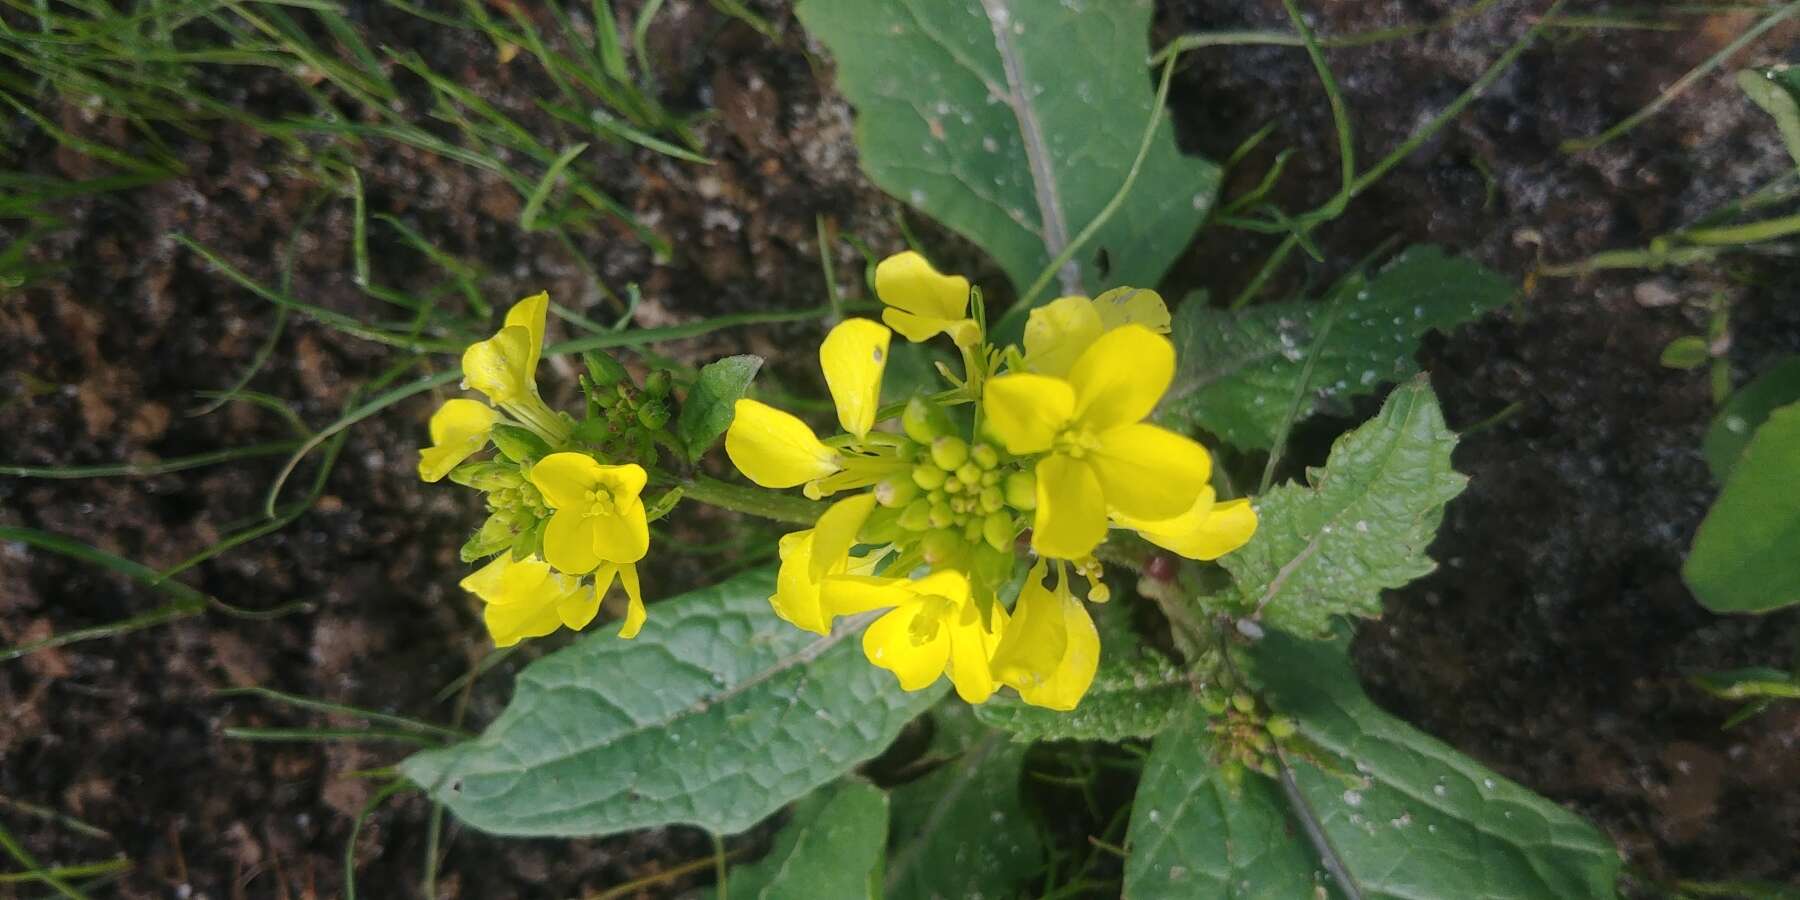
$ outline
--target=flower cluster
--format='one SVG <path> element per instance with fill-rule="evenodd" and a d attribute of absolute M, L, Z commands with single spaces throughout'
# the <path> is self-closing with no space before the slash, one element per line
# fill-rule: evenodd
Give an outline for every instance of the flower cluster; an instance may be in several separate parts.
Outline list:
<path fill-rule="evenodd" d="M 784 536 L 773 608 L 799 628 L 826 634 L 837 617 L 886 611 L 864 632 L 863 647 L 872 663 L 895 673 L 905 690 L 922 689 L 947 674 L 961 698 L 979 704 L 1005 684 L 1034 705 L 1066 710 L 1077 706 L 1098 667 L 1100 640 L 1074 581 L 1083 579 L 1085 600 L 1104 603 L 1110 596 L 1094 553 L 1112 527 L 1136 531 L 1155 544 L 1192 559 L 1213 559 L 1246 543 L 1256 525 L 1248 501 L 1215 502 L 1206 449 L 1184 436 L 1144 422 L 1173 380 L 1175 360 L 1166 306 L 1154 292 L 1122 288 L 1094 298 L 1065 297 L 1032 312 L 1020 347 L 996 347 L 987 341 L 984 310 L 966 278 L 941 274 L 916 252 L 883 259 L 874 273 L 884 323 L 854 317 L 833 328 L 820 347 L 820 361 L 843 433 L 823 441 L 798 417 L 754 400 L 739 400 L 725 441 L 728 455 L 745 477 L 766 488 L 801 487 L 810 498 L 835 498 L 812 528 Z M 963 357 L 961 378 L 940 365 L 948 389 L 883 408 L 879 393 L 894 331 L 917 343 L 948 335 Z M 1015 580 L 1020 539 L 1025 533 L 1036 556 L 1009 611 L 1000 594 Z"/>
<path fill-rule="evenodd" d="M 580 422 L 544 404 L 535 381 L 550 299 L 541 293 L 515 303 L 497 334 L 468 347 L 463 356 L 464 386 L 486 396 L 488 403 L 466 398 L 448 399 L 429 420 L 431 446 L 420 450 L 419 477 L 430 483 L 446 478 L 484 492 L 489 516 L 461 551 L 465 563 L 494 557 L 460 583 L 483 601 L 485 626 L 498 647 L 549 634 L 564 626 L 579 631 L 596 617 L 601 599 L 615 580 L 623 584 L 629 606 L 619 636 L 634 637 L 645 619 L 636 564 L 648 552 L 648 515 L 642 497 L 648 475 L 639 461 L 655 459 L 649 434 L 667 421 L 667 373 L 655 373 L 639 391 L 616 360 L 589 354 L 583 385 L 588 413 Z M 469 460 L 491 446 L 497 451 L 488 459 Z"/>

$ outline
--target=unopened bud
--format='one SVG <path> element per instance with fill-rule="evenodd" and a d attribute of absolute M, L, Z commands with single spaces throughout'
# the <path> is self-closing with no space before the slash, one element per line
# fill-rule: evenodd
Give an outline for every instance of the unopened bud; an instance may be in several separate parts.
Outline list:
<path fill-rule="evenodd" d="M 985 443 L 978 443 L 970 449 L 970 458 L 982 469 L 993 469 L 998 463 L 999 457 L 998 453 L 994 447 Z"/>
<path fill-rule="evenodd" d="M 610 355 L 595 350 L 583 354 L 583 359 L 589 375 L 594 384 L 604 387 L 613 386 L 629 378 L 629 374 L 625 367 Z"/>
<path fill-rule="evenodd" d="M 523 480 L 516 468 L 491 461 L 465 462 L 451 471 L 448 476 L 455 483 L 481 491 L 493 491 L 517 487 Z"/>
<path fill-rule="evenodd" d="M 874 485 L 874 494 L 878 503 L 885 507 L 895 508 L 907 506 L 922 494 L 920 488 L 909 476 L 891 476 Z"/>
<path fill-rule="evenodd" d="M 915 397 L 909 401 L 902 414 L 902 427 L 907 436 L 921 444 L 930 445 L 937 437 L 950 431 L 952 426 L 946 413 L 942 408 L 923 398 Z"/>
<path fill-rule="evenodd" d="M 937 489 L 943 486 L 948 476 L 944 470 L 928 463 L 921 463 L 912 469 L 912 479 L 917 486 L 928 491 Z"/>
<path fill-rule="evenodd" d="M 667 396 L 670 392 L 672 385 L 672 381 L 669 371 L 661 369 L 657 369 L 650 372 L 647 376 L 644 383 L 644 392 L 651 396 L 659 398 Z"/>
<path fill-rule="evenodd" d="M 1271 736 L 1278 740 L 1282 740 L 1292 737 L 1297 731 L 1297 726 L 1293 719 L 1286 716 L 1276 715 L 1269 718 L 1265 723 L 1265 728 Z"/>
<path fill-rule="evenodd" d="M 907 530 L 916 532 L 928 530 L 931 526 L 931 515 L 932 507 L 929 501 L 922 498 L 913 501 L 904 508 L 898 523 Z"/>
<path fill-rule="evenodd" d="M 1009 474 L 1006 478 L 1004 486 L 1004 494 L 1007 505 L 1022 511 L 1030 511 L 1035 509 L 1037 504 L 1035 474 L 1021 471 Z"/>
<path fill-rule="evenodd" d="M 948 472 L 956 470 L 967 461 L 969 453 L 968 444 L 962 438 L 952 435 L 937 437 L 931 444 L 931 459 L 938 467 Z"/>
<path fill-rule="evenodd" d="M 923 558 L 929 564 L 935 566 L 950 562 L 955 559 L 964 545 L 962 539 L 956 532 L 947 530 L 936 530 L 927 534 L 921 544 Z"/>
<path fill-rule="evenodd" d="M 961 466 L 957 467 L 954 474 L 967 486 L 978 487 L 983 474 L 982 470 L 972 462 L 964 462 Z"/>
<path fill-rule="evenodd" d="M 941 529 L 946 528 L 954 522 L 955 516 L 951 508 L 946 504 L 933 504 L 929 512 L 929 520 L 932 527 Z"/>
<path fill-rule="evenodd" d="M 500 453 L 515 462 L 533 461 L 549 454 L 551 449 L 547 443 L 535 433 L 523 427 L 504 423 L 493 425 L 491 432 L 491 439 Z"/>
<path fill-rule="evenodd" d="M 994 549 L 1004 551 L 1010 549 L 1016 536 L 1014 521 L 1009 514 L 996 512 L 990 514 L 983 520 L 982 537 Z"/>
<path fill-rule="evenodd" d="M 997 486 L 989 486 L 983 488 L 979 496 L 979 504 L 982 510 L 989 513 L 996 512 L 1005 506 L 1004 492 Z"/>
<path fill-rule="evenodd" d="M 1231 700 L 1232 705 L 1239 713 L 1249 714 L 1255 711 L 1255 701 L 1253 697 L 1247 693 L 1239 692 L 1232 695 Z"/>
<path fill-rule="evenodd" d="M 647 402 L 639 407 L 637 413 L 637 419 L 644 427 L 652 429 L 660 429 L 668 422 L 670 415 L 667 405 L 660 402 Z"/>

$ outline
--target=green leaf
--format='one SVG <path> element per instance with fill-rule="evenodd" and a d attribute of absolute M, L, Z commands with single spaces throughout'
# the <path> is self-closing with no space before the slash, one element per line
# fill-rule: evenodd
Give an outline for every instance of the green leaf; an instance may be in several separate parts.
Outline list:
<path fill-rule="evenodd" d="M 655 605 L 638 637 L 625 641 L 600 629 L 526 667 L 506 710 L 475 740 L 407 758 L 400 770 L 469 824 L 487 832 L 512 835 L 589 836 L 682 822 L 720 833 L 737 833 L 883 750 L 903 725 L 943 694 L 943 683 L 918 693 L 903 693 L 892 675 L 867 663 L 851 629 L 823 637 L 795 629 L 774 616 L 767 604 L 774 585 L 774 569 L 763 569 Z"/>
<path fill-rule="evenodd" d="M 1308 469 L 1308 484 L 1287 483 L 1256 499 L 1259 527 L 1249 544 L 1219 561 L 1233 576 L 1242 605 L 1273 626 L 1309 636 L 1327 634 L 1333 615 L 1379 616 L 1382 591 L 1405 584 L 1436 569 L 1425 550 L 1435 534 L 1446 504 L 1463 490 L 1467 479 L 1450 466 L 1456 435 L 1448 429 L 1427 380 L 1422 376 L 1394 390 L 1376 417 L 1336 440 L 1323 469 Z"/>
<path fill-rule="evenodd" d="M 1196 709 L 1157 738 L 1143 776 L 1130 825 L 1125 894 L 1138 900 L 1163 897 L 1312 897 L 1316 883 L 1340 898 L 1305 824 L 1314 823 L 1330 848 L 1332 862 L 1362 898 L 1478 897 L 1490 900 L 1613 897 L 1621 859 L 1599 831 L 1562 808 L 1518 786 L 1377 708 L 1360 689 L 1340 643 L 1310 642 L 1272 631 L 1255 651 L 1255 671 L 1270 693 L 1272 707 L 1295 719 L 1301 737 L 1334 757 L 1329 772 L 1289 752 L 1294 795 L 1264 776 L 1248 775 L 1237 792 L 1220 783 L 1203 717 Z"/>
<path fill-rule="evenodd" d="M 1144 646 L 1124 620 L 1129 611 L 1119 602 L 1094 609 L 1101 636 L 1101 660 L 1092 685 L 1075 711 L 1061 712 L 1028 705 L 1011 692 L 997 694 L 974 709 L 975 716 L 987 725 L 1012 733 L 1014 741 L 1069 740 L 1119 741 L 1132 738 L 1149 738 L 1160 732 L 1193 696 L 1193 685 L 1181 669 L 1159 653 Z"/>
<path fill-rule="evenodd" d="M 1790 155 L 1800 165 L 1800 71 L 1786 64 L 1759 70 L 1742 70 L 1737 73 L 1737 83 L 1750 99 L 1774 118 Z"/>
<path fill-rule="evenodd" d="M 1045 849 L 1021 801 L 1020 780 L 1026 746 L 1005 741 L 1005 736 L 977 724 L 966 705 L 954 699 L 939 707 L 931 754 L 952 759 L 922 778 L 892 790 L 893 832 L 899 839 L 890 853 L 886 879 L 889 900 L 979 897 L 1001 898 L 1019 896 L 1021 886 L 1041 869 Z"/>
<path fill-rule="evenodd" d="M 1706 692 L 1722 699 L 1740 700 L 1761 698 L 1800 699 L 1800 673 L 1784 671 L 1770 667 L 1747 668 L 1690 675 L 1690 681 Z"/>
<path fill-rule="evenodd" d="M 1022 293 L 1068 242 L 1094 219 L 1123 184 L 1151 117 L 1154 94 L 1146 67 L 1152 3 L 1140 2 L 1047 3 L 1012 0 L 808 0 L 797 7 L 802 24 L 834 54 L 840 91 L 857 107 L 856 137 L 864 170 L 878 186 L 973 241 L 994 258 Z M 1121 284 L 1154 286 L 1188 243 L 1214 200 L 1220 171 L 1211 161 L 1180 155 L 1167 121 L 1157 127 L 1139 177 L 1117 211 L 1074 258 L 1086 293 Z M 1103 250 L 1110 264 L 1104 275 L 1094 261 Z"/>
<path fill-rule="evenodd" d="M 1419 337 L 1432 330 L 1447 330 L 1503 305 L 1515 292 L 1512 283 L 1468 259 L 1448 256 L 1434 245 L 1409 247 L 1366 283 L 1346 283 L 1343 296 L 1323 302 L 1293 301 L 1261 305 L 1237 312 L 1221 311 L 1191 297 L 1179 307 L 1171 327 L 1180 362 L 1177 376 L 1161 405 L 1158 420 L 1181 431 L 1203 428 L 1239 448 L 1262 449 L 1274 446 L 1293 403 L 1307 361 L 1335 301 L 1342 304 L 1316 353 L 1296 420 L 1312 414 L 1331 402 L 1376 391 L 1382 384 L 1406 379 L 1419 371 L 1415 357 Z"/>
<path fill-rule="evenodd" d="M 1715 612 L 1766 612 L 1800 602 L 1800 476 L 1800 402 L 1775 410 L 1755 433 L 1726 482 L 1720 496 L 1702 522 L 1682 574 L 1702 605 Z"/>
<path fill-rule="evenodd" d="M 1800 400 L 1800 356 L 1792 356 L 1784 359 L 1759 377 L 1732 393 L 1714 419 L 1703 440 L 1703 453 L 1715 477 L 1722 482 L 1726 480 L 1756 430 L 1763 424 L 1774 409 Z"/>
<path fill-rule="evenodd" d="M 1710 352 L 1706 340 L 1699 336 L 1689 335 L 1675 339 L 1666 345 L 1659 358 L 1659 362 L 1663 367 L 1683 371 L 1691 370 L 1705 364 L 1710 358 Z"/>
<path fill-rule="evenodd" d="M 763 362 L 760 356 L 747 354 L 723 358 L 704 366 L 682 404 L 675 428 L 676 435 L 687 449 L 689 462 L 697 462 L 728 429 L 734 417 L 734 405 L 745 393 Z"/>
<path fill-rule="evenodd" d="M 779 900 L 797 897 L 848 898 L 881 896 L 870 889 L 883 861 L 888 831 L 888 798 L 880 789 L 860 780 L 848 779 L 810 794 L 796 805 L 792 820 L 778 833 L 768 854 L 755 863 L 731 868 L 726 881 L 730 897 L 740 900 Z M 705 894 L 716 898 L 716 887 Z"/>

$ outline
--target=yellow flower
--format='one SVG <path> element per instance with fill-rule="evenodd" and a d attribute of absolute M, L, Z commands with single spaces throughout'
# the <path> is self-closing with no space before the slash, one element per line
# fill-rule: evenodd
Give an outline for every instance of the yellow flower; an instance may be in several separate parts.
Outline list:
<path fill-rule="evenodd" d="M 519 301 L 508 311 L 503 327 L 491 338 L 471 345 L 463 352 L 464 385 L 485 394 L 491 402 L 546 439 L 556 444 L 567 437 L 569 428 L 561 415 L 549 409 L 540 398 L 535 377 L 544 338 L 549 298 L 547 293 L 539 293 Z"/>
<path fill-rule="evenodd" d="M 980 327 L 967 314 L 971 287 L 966 277 L 942 275 L 921 255 L 910 250 L 886 258 L 876 266 L 875 291 L 884 304 L 883 321 L 910 341 L 923 342 L 941 333 L 948 333 L 959 347 L 972 347 L 980 341 Z"/>
<path fill-rule="evenodd" d="M 1111 518 L 1118 525 L 1138 531 L 1149 542 L 1187 558 L 1206 561 L 1216 559 L 1245 545 L 1257 529 L 1257 516 L 1246 497 L 1217 504 L 1211 487 L 1204 489 L 1189 510 L 1175 517 L 1157 521 L 1140 520 L 1114 511 Z"/>
<path fill-rule="evenodd" d="M 874 665 L 894 672 L 903 690 L 916 691 L 932 685 L 940 675 L 948 674 L 959 696 L 969 703 L 982 703 L 998 688 L 989 663 L 1005 625 L 1006 613 L 996 605 L 991 627 L 971 598 L 969 581 L 961 572 L 941 569 L 917 580 L 839 574 L 824 581 L 821 604 L 833 615 L 845 615 L 886 608 L 891 610 L 871 624 L 862 636 L 865 654 Z"/>
<path fill-rule="evenodd" d="M 422 481 L 438 482 L 469 456 L 486 446 L 492 428 L 502 417 L 491 408 L 475 400 L 458 398 L 446 401 L 431 417 L 428 428 L 433 446 L 419 450 L 418 474 Z"/>
<path fill-rule="evenodd" d="M 989 430 L 1015 455 L 1045 454 L 1035 466 L 1037 500 L 1032 545 L 1043 556 L 1076 560 L 1089 554 L 1105 537 L 1109 511 L 1145 521 L 1167 520 L 1189 510 L 1209 481 L 1211 461 L 1205 449 L 1187 437 L 1140 421 L 1151 412 L 1174 377 L 1174 349 L 1168 340 L 1142 325 L 1129 323 L 1104 334 L 1077 358 L 1065 379 L 1030 373 L 1011 373 L 993 378 L 986 386 L 983 404 Z"/>
<path fill-rule="evenodd" d="M 549 564 L 536 557 L 515 562 L 509 554 L 502 554 L 461 581 L 460 586 L 485 601 L 484 622 L 496 646 L 508 647 L 524 639 L 548 635 L 564 624 L 575 631 L 585 627 L 598 612 L 598 598 L 593 588 L 580 583 L 579 579 L 554 572 Z"/>
<path fill-rule="evenodd" d="M 995 677 L 1017 689 L 1024 702 L 1061 711 L 1074 710 L 1090 686 L 1098 666 L 1100 647 L 1099 635 L 1083 603 L 1074 597 L 1060 568 L 1055 592 L 1042 584 L 1048 566 L 1041 560 L 1030 570 L 991 664 Z"/>
<path fill-rule="evenodd" d="M 1093 299 L 1077 296 L 1062 297 L 1031 311 L 1024 332 L 1024 357 L 1029 371 L 1060 377 L 1066 376 L 1079 356 L 1103 334 L 1128 324 L 1138 324 L 1162 335 L 1171 330 L 1171 318 L 1161 297 L 1154 291 L 1132 288 L 1114 288 Z"/>
<path fill-rule="evenodd" d="M 850 318 L 834 327 L 821 344 L 819 354 L 822 369 L 843 430 L 861 440 L 873 425 L 879 405 L 879 396 L 891 335 L 890 329 L 868 319 Z"/>
<path fill-rule="evenodd" d="M 754 400 L 740 399 L 734 404 L 734 417 L 727 431 L 725 442 L 727 454 L 737 468 L 754 483 L 767 488 L 789 488 L 831 475 L 841 469 L 838 452 L 822 443 L 805 423 L 791 414 Z"/>
<path fill-rule="evenodd" d="M 647 479 L 645 470 L 636 464 L 604 465 L 583 453 L 563 452 L 549 455 L 532 467 L 529 478 L 554 512 L 543 536 L 543 556 L 559 571 L 577 575 L 592 571 L 605 562 L 631 571 L 625 583 L 629 589 L 637 578 L 633 564 L 644 557 L 649 542 L 646 512 L 640 496 Z"/>
<path fill-rule="evenodd" d="M 865 493 L 836 502 L 821 515 L 814 528 L 788 534 L 780 539 L 779 550 L 782 561 L 778 572 L 776 593 L 769 600 L 779 617 L 800 628 L 822 634 L 829 633 L 834 616 L 827 613 L 821 605 L 821 585 L 828 576 L 846 573 L 867 574 L 883 554 L 876 554 L 853 560 L 848 553 L 875 505 L 874 495 Z"/>

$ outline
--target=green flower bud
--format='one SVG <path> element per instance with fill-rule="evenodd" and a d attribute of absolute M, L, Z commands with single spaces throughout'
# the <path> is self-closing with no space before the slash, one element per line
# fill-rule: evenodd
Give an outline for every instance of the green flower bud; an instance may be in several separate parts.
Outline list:
<path fill-rule="evenodd" d="M 952 435 L 946 435 L 936 438 L 931 444 L 931 459 L 938 467 L 946 471 L 954 471 L 968 460 L 969 446 L 962 438 Z"/>
<path fill-rule="evenodd" d="M 1017 533 L 1012 516 L 1005 513 L 995 512 L 988 515 L 982 522 L 982 536 L 993 549 L 1004 551 L 1011 548 Z"/>
<path fill-rule="evenodd" d="M 489 517 L 461 548 L 460 557 L 463 562 L 468 563 L 494 554 L 508 548 L 516 537 L 509 516 L 503 515 L 494 515 Z"/>
<path fill-rule="evenodd" d="M 523 480 L 516 468 L 492 461 L 465 462 L 451 471 L 447 477 L 455 483 L 481 491 L 492 491 L 517 487 Z"/>
<path fill-rule="evenodd" d="M 1247 693 L 1241 692 L 1233 694 L 1230 701 L 1233 707 L 1239 712 L 1247 715 L 1255 711 L 1256 706 L 1254 698 Z"/>
<path fill-rule="evenodd" d="M 998 464 L 999 458 L 997 450 L 991 445 L 984 443 L 978 443 L 970 449 L 970 458 L 982 469 L 993 469 Z"/>
<path fill-rule="evenodd" d="M 908 531 L 920 532 L 925 531 L 932 527 L 931 520 L 932 503 L 924 498 L 920 498 L 913 501 L 906 506 L 899 520 L 899 524 Z"/>
<path fill-rule="evenodd" d="M 491 432 L 491 439 L 500 453 L 515 462 L 523 462 L 534 461 L 550 453 L 551 449 L 547 443 L 535 433 L 523 427 L 505 423 L 500 423 L 493 426 Z"/>
<path fill-rule="evenodd" d="M 934 504 L 930 507 L 929 520 L 932 527 L 940 529 L 949 527 L 955 520 L 955 516 L 949 505 Z"/>
<path fill-rule="evenodd" d="M 616 427 L 614 421 L 618 416 L 610 415 L 604 418 L 589 418 L 577 423 L 572 433 L 575 443 L 595 446 L 603 444 L 615 437 L 620 429 Z"/>
<path fill-rule="evenodd" d="M 859 535 L 861 541 L 872 544 L 884 544 L 893 542 L 903 537 L 904 528 L 900 522 L 902 510 L 884 507 L 875 509 L 867 519 Z"/>
<path fill-rule="evenodd" d="M 513 561 L 521 561 L 537 553 L 541 546 L 544 530 L 550 519 L 546 518 L 537 521 L 533 526 L 518 533 L 512 544 L 511 554 Z"/>
<path fill-rule="evenodd" d="M 659 429 L 666 425 L 670 417 L 670 413 L 666 404 L 659 402 L 647 402 L 639 407 L 637 413 L 637 419 L 644 427 L 652 429 Z"/>
<path fill-rule="evenodd" d="M 1033 511 L 1037 505 L 1035 476 L 1032 472 L 1019 471 L 1007 475 L 1003 490 L 1007 505 L 1021 511 Z"/>
<path fill-rule="evenodd" d="M 874 493 L 878 503 L 886 507 L 894 508 L 906 506 L 922 495 L 921 488 L 909 477 L 891 476 L 874 485 Z"/>
<path fill-rule="evenodd" d="M 948 476 L 945 471 L 933 465 L 926 463 L 922 463 L 915 466 L 912 470 L 912 479 L 917 486 L 928 491 L 939 489 L 943 486 Z"/>
<path fill-rule="evenodd" d="M 1226 711 L 1228 704 L 1227 696 L 1215 688 L 1203 688 L 1198 695 L 1198 702 L 1205 711 L 1214 716 L 1221 715 Z"/>
<path fill-rule="evenodd" d="M 960 535 L 951 530 L 935 530 L 927 533 L 921 544 L 923 558 L 930 565 L 937 566 L 952 562 L 959 556 L 965 545 Z"/>
<path fill-rule="evenodd" d="M 1297 731 L 1297 725 L 1290 717 L 1279 715 L 1269 717 L 1265 723 L 1265 728 L 1271 736 L 1279 740 L 1284 740 L 1293 736 Z"/>
<path fill-rule="evenodd" d="M 672 387 L 672 381 L 669 371 L 661 369 L 657 369 L 650 372 L 646 377 L 643 388 L 646 394 L 659 398 L 668 396 Z"/>
<path fill-rule="evenodd" d="M 974 487 L 979 485 L 983 474 L 982 470 L 972 462 L 965 462 L 955 470 L 956 477 L 967 486 Z"/>
<path fill-rule="evenodd" d="M 591 351 L 583 354 L 583 359 L 589 376 L 594 384 L 603 387 L 613 386 L 629 379 L 629 373 L 623 365 L 605 352 Z"/>
<path fill-rule="evenodd" d="M 953 495 L 960 494 L 965 488 L 965 484 L 958 478 L 953 476 L 946 479 L 942 486 L 943 490 L 947 493 Z"/>
<path fill-rule="evenodd" d="M 907 436 L 921 444 L 929 445 L 940 435 L 948 433 L 952 428 L 948 415 L 942 408 L 924 398 L 914 397 L 909 401 L 902 414 L 901 420 L 903 429 Z"/>
<path fill-rule="evenodd" d="M 1004 493 L 998 486 L 988 486 L 983 488 L 979 496 L 979 503 L 984 512 L 996 512 L 1006 505 Z"/>
<path fill-rule="evenodd" d="M 981 473 L 980 484 L 985 487 L 992 486 L 1000 484 L 1001 478 L 1001 473 L 992 470 Z"/>

